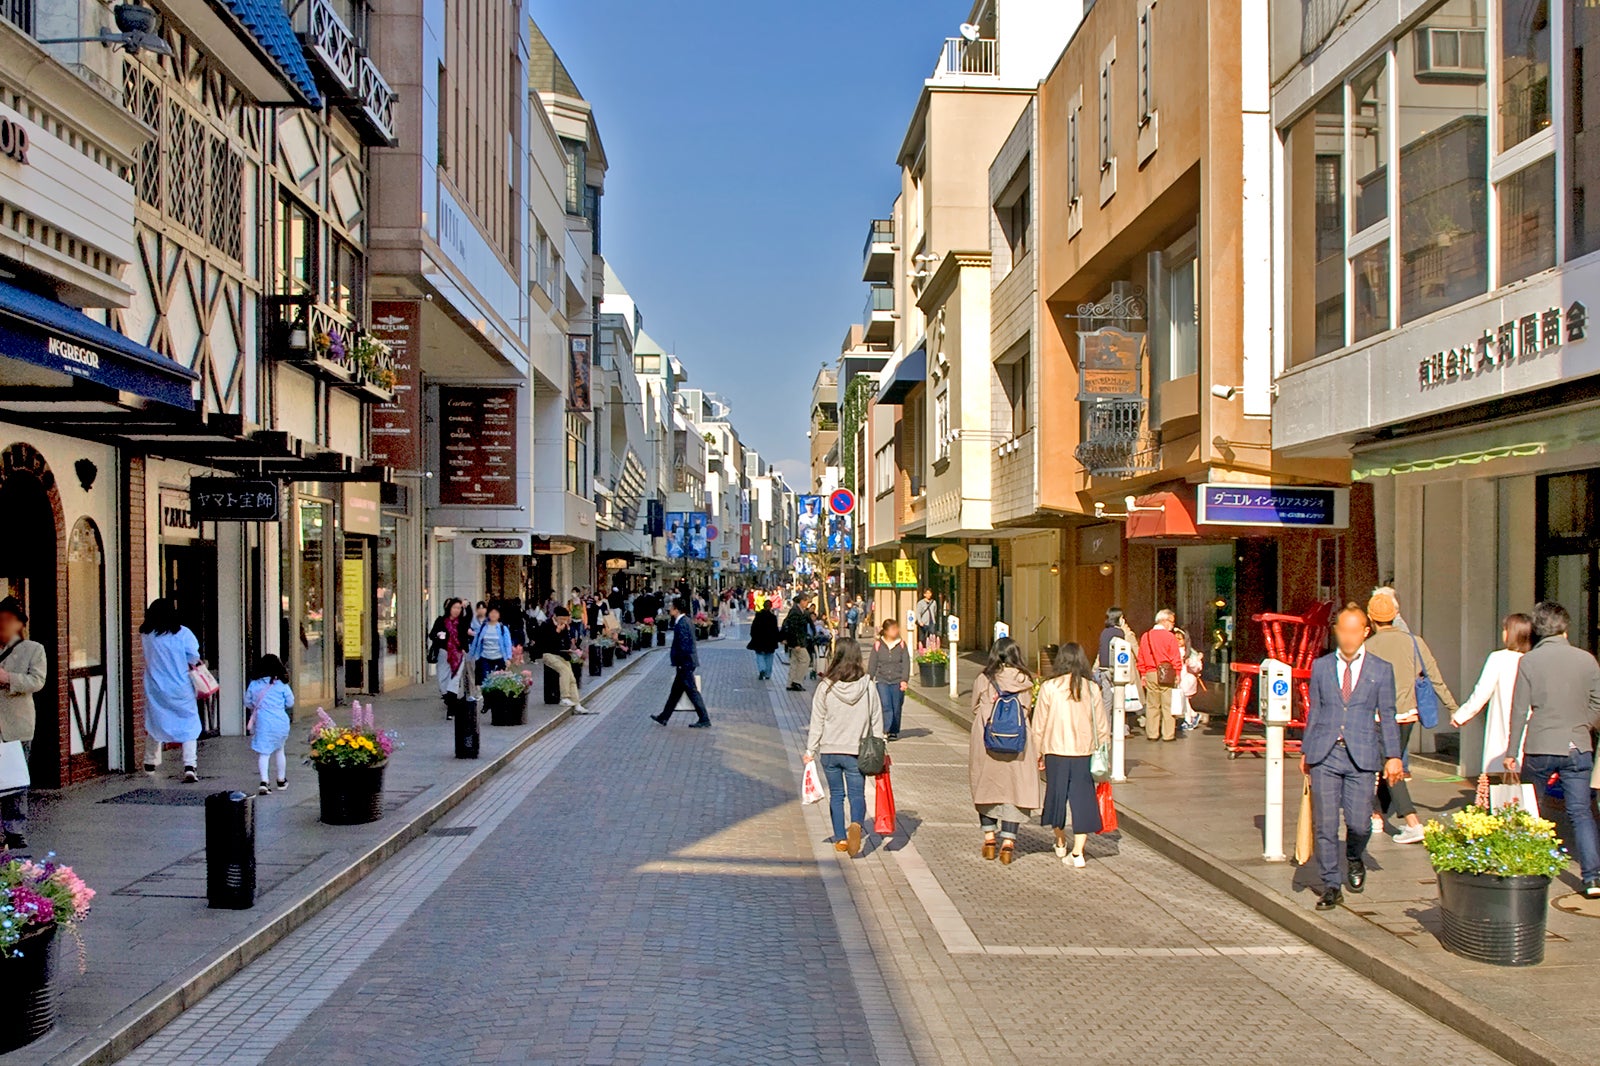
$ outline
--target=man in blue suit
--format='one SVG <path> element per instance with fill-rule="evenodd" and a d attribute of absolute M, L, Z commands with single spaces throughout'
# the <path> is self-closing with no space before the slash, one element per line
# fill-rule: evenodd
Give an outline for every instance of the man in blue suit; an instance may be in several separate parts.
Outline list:
<path fill-rule="evenodd" d="M 1316 854 L 1324 886 L 1316 909 L 1332 909 L 1343 901 L 1338 850 L 1340 810 L 1345 812 L 1347 879 L 1351 892 L 1363 892 L 1366 876 L 1363 858 L 1371 833 L 1371 818 L 1378 771 L 1391 783 L 1403 776 L 1400 735 L 1396 721 L 1394 672 L 1391 664 L 1366 651 L 1364 644 L 1370 631 L 1366 613 L 1352 602 L 1340 611 L 1335 621 L 1336 652 L 1321 657 L 1313 663 L 1310 682 L 1310 705 L 1302 745 L 1301 771 L 1311 776 Z"/>
<path fill-rule="evenodd" d="M 688 695 L 699 718 L 689 728 L 707 728 L 711 724 L 703 698 L 698 689 L 695 674 L 698 663 L 693 627 L 687 616 L 688 605 L 683 597 L 677 597 L 671 602 L 670 611 L 673 627 L 673 636 L 670 652 L 670 661 L 675 669 L 674 680 L 663 711 L 651 719 L 665 727 L 683 695 Z"/>

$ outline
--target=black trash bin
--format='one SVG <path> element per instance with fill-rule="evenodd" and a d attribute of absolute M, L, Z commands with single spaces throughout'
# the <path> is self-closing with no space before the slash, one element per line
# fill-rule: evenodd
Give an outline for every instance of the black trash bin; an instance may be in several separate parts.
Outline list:
<path fill-rule="evenodd" d="M 558 672 L 547 665 L 543 670 L 543 702 L 548 705 L 558 704 L 560 700 L 560 680 Z"/>
<path fill-rule="evenodd" d="M 225 791 L 208 795 L 205 804 L 206 835 L 207 891 L 208 904 L 211 908 L 230 909 L 248 909 L 253 907 L 256 881 L 254 798 L 238 791 Z"/>
<path fill-rule="evenodd" d="M 455 757 L 459 759 L 475 759 L 479 757 L 480 741 L 478 703 L 459 699 L 455 704 L 455 711 L 453 716 L 455 745 Z"/>

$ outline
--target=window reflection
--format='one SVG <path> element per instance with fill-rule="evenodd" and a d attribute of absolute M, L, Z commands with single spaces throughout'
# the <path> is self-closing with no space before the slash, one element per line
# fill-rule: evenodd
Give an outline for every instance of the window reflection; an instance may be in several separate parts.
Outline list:
<path fill-rule="evenodd" d="M 1502 0 L 1500 75 L 1500 150 L 1506 150 L 1548 127 L 1551 121 L 1550 80 L 1551 24 L 1548 0 Z"/>
<path fill-rule="evenodd" d="M 1498 184 L 1499 222 L 1500 285 L 1508 284 L 1555 265 L 1555 156 L 1548 156 Z"/>
<path fill-rule="evenodd" d="M 1355 231 L 1360 232 L 1388 216 L 1388 186 L 1387 143 L 1388 129 L 1385 61 L 1380 58 L 1353 80 L 1351 86 L 1352 108 L 1350 138 L 1355 189 Z"/>

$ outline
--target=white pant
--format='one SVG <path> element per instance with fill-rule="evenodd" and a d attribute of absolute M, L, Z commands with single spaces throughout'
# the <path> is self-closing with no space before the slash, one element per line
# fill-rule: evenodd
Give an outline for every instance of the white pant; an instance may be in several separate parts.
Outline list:
<path fill-rule="evenodd" d="M 146 752 L 146 766 L 159 767 L 162 761 L 162 744 L 152 738 L 147 737 Z M 185 767 L 197 766 L 197 740 L 182 741 L 182 760 Z"/>

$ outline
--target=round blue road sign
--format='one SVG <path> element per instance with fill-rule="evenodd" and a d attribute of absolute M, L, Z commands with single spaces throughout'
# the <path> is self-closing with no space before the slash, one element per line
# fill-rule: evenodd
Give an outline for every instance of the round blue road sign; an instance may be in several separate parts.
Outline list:
<path fill-rule="evenodd" d="M 841 488 L 834 491 L 829 497 L 829 507 L 833 513 L 841 516 L 850 514 L 854 510 L 856 503 L 855 493 L 848 489 Z"/>

